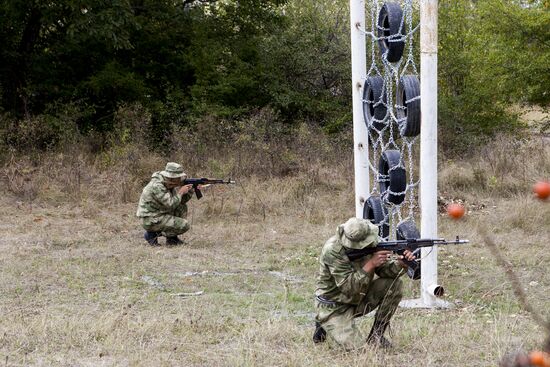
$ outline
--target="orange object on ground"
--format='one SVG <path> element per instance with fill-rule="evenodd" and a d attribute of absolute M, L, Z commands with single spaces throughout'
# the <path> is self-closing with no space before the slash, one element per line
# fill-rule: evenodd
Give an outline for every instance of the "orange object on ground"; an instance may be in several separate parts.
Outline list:
<path fill-rule="evenodd" d="M 535 366 L 546 367 L 550 367 L 550 355 L 547 353 L 540 351 L 534 351 L 529 354 L 530 362 L 531 364 Z"/>
<path fill-rule="evenodd" d="M 550 182 L 544 181 L 538 181 L 533 187 L 533 191 L 539 199 L 544 200 L 550 197 Z"/>
<path fill-rule="evenodd" d="M 450 217 L 454 219 L 460 219 L 465 213 L 465 209 L 463 205 L 458 203 L 452 203 L 447 206 L 447 212 Z"/>

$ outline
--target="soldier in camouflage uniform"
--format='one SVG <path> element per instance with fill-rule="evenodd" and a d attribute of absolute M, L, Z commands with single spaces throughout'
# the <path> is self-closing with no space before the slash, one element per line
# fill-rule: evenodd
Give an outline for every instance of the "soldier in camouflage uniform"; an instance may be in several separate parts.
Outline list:
<path fill-rule="evenodd" d="M 178 245 L 183 243 L 177 236 L 189 230 L 191 224 L 186 220 L 187 212 L 187 207 L 186 203 L 191 199 L 194 192 L 192 185 L 188 185 L 182 186 L 181 181 L 187 177 L 183 170 L 182 166 L 173 162 L 168 162 L 164 171 L 156 172 L 152 175 L 151 181 L 145 187 L 141 195 L 137 211 L 137 217 L 141 218 L 143 227 L 146 231 L 144 237 L 149 244 L 153 246 L 159 246 L 158 237 L 162 235 L 166 236 L 166 245 Z"/>
<path fill-rule="evenodd" d="M 320 270 L 317 278 L 316 301 L 316 328 L 313 339 L 316 343 L 324 341 L 327 335 L 348 350 L 364 347 L 365 342 L 387 348 L 391 348 L 391 343 L 384 337 L 384 333 L 402 297 L 402 281 L 398 278 L 406 272 L 406 265 L 398 259 L 393 259 L 391 251 L 380 251 L 352 262 L 345 254 L 346 249 L 360 249 L 370 246 L 376 246 L 379 242 L 378 227 L 363 219 L 352 218 L 337 228 L 337 233 L 325 243 L 320 256 Z M 377 308 L 373 328 L 365 339 L 354 323 L 355 318 L 369 313 Z M 403 256 L 408 260 L 414 260 L 414 255 L 407 250 Z"/>

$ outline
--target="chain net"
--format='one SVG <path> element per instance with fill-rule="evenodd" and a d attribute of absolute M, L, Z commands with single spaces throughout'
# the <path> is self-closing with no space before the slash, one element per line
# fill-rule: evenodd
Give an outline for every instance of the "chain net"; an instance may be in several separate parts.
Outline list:
<path fill-rule="evenodd" d="M 369 137 L 369 155 L 371 198 L 380 198 L 384 220 L 376 224 L 387 227 L 386 231 L 379 231 L 385 239 L 395 238 L 397 224 L 409 219 L 414 223 L 417 210 L 417 188 L 419 184 L 417 169 L 420 123 L 420 105 L 419 77 L 414 46 L 418 37 L 418 4 L 410 0 L 405 0 L 395 3 L 372 0 L 367 3 L 366 27 L 363 31 L 367 41 L 367 73 L 363 84 L 365 89 L 371 88 L 363 94 L 363 104 Z M 388 151 L 399 151 L 398 165 L 388 161 L 387 173 L 379 162 Z M 403 132 L 409 122 L 416 123 L 416 131 Z M 396 180 L 403 180 L 402 185 L 394 185 Z M 393 152 L 393 158 L 397 157 L 397 153 Z M 401 187 L 396 192 L 394 187 Z"/>

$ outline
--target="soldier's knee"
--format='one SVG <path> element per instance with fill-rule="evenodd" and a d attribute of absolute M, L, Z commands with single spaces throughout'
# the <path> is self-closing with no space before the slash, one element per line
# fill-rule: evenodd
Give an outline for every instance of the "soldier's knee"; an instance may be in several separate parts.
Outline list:
<path fill-rule="evenodd" d="M 178 232 L 178 234 L 182 234 L 186 232 L 190 229 L 190 225 L 188 221 L 186 220 L 181 220 L 176 222 L 179 222 L 175 225 L 174 230 L 176 232 Z"/>
<path fill-rule="evenodd" d="M 400 278 L 396 278 L 398 279 L 395 279 L 395 282 L 392 288 L 396 296 L 402 297 L 403 295 L 403 291 L 404 283 Z"/>
<path fill-rule="evenodd" d="M 382 283 L 382 287 L 388 289 L 402 289 L 403 285 L 403 281 L 399 278 L 380 278 L 375 281 Z"/>
<path fill-rule="evenodd" d="M 392 287 L 397 290 L 402 290 L 403 288 L 404 281 L 400 278 L 395 278 L 397 279 L 393 279 L 393 285 Z"/>
<path fill-rule="evenodd" d="M 179 230 L 181 230 L 181 234 L 185 233 L 185 232 L 189 231 L 190 227 L 191 226 L 187 223 Z"/>
<path fill-rule="evenodd" d="M 402 297 L 403 295 L 403 281 L 399 278 L 379 278 L 378 281 L 382 282 L 382 288 L 384 289 L 384 293 L 387 297 L 387 295 L 391 295 L 397 297 Z"/>

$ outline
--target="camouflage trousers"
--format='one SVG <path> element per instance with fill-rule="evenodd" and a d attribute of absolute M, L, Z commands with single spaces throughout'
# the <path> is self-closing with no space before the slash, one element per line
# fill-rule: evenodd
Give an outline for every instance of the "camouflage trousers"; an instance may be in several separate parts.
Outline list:
<path fill-rule="evenodd" d="M 375 321 L 389 321 L 395 312 L 403 295 L 403 282 L 398 278 L 379 278 L 372 281 L 366 294 L 358 305 L 337 303 L 334 305 L 327 305 L 316 300 L 316 306 L 317 312 L 316 321 L 320 323 L 327 333 L 327 335 L 347 350 L 357 349 L 362 347 L 366 344 L 366 339 L 358 329 L 355 323 L 355 318 L 365 315 L 377 308 L 375 315 Z"/>
<path fill-rule="evenodd" d="M 173 214 L 168 214 L 156 216 L 144 217 L 142 219 L 142 226 L 146 231 L 155 232 L 162 232 L 163 235 L 167 237 L 174 237 L 187 232 L 190 228 L 189 222 L 185 218 L 187 215 L 187 209 L 186 205 L 180 205 L 174 212 Z"/>

